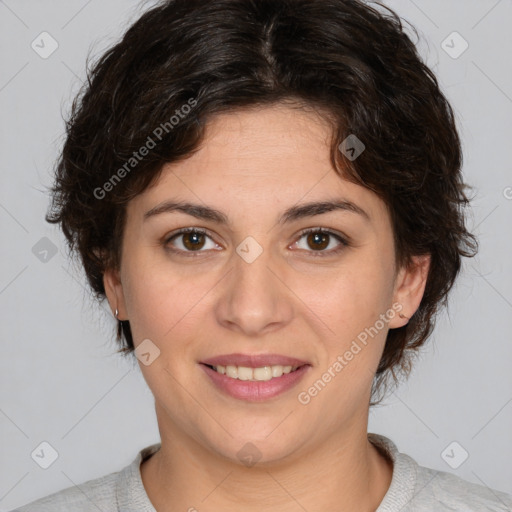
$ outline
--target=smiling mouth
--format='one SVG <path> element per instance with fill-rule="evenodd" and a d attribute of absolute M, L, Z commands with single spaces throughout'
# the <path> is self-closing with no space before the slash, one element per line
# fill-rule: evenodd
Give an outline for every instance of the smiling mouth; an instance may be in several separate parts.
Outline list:
<path fill-rule="evenodd" d="M 230 378 L 245 381 L 268 381 L 282 376 L 282 375 L 291 373 L 304 366 L 276 365 L 266 366 L 255 368 L 241 366 L 227 365 L 229 366 L 217 365 L 210 365 L 206 364 L 206 366 L 217 372 Z"/>

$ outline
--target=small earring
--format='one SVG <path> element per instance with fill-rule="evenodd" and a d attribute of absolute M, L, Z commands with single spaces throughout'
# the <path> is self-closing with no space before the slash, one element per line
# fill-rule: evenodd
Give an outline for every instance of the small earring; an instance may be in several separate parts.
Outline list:
<path fill-rule="evenodd" d="M 117 308 L 116 307 L 115 314 L 116 319 L 118 319 L 118 316 L 119 312 Z"/>
<path fill-rule="evenodd" d="M 405 319 L 409 319 L 411 318 L 407 317 L 401 313 L 399 313 L 399 317 Z"/>

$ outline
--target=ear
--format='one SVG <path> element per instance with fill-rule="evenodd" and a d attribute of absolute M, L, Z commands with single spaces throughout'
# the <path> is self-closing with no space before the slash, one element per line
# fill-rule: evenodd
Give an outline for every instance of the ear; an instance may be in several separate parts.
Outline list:
<path fill-rule="evenodd" d="M 393 304 L 398 303 L 403 307 L 399 312 L 389 323 L 389 328 L 397 328 L 406 325 L 418 308 L 421 302 L 424 292 L 427 280 L 431 259 L 430 255 L 422 255 L 420 256 L 413 256 L 411 263 L 406 267 L 402 267 L 399 271 L 395 283 L 395 290 L 393 300 Z"/>
<path fill-rule="evenodd" d="M 118 269 L 105 269 L 103 276 L 103 281 L 106 294 L 108 301 L 114 316 L 115 316 L 115 310 L 118 309 L 118 320 L 128 320 L 127 316 L 126 307 L 123 289 Z"/>

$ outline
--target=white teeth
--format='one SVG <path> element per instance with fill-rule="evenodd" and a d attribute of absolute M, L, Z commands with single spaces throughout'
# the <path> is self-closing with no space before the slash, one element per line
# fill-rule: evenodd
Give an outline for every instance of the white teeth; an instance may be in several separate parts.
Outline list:
<path fill-rule="evenodd" d="M 230 377 L 235 379 L 238 378 L 238 370 L 236 366 L 231 366 L 227 365 L 225 369 L 225 374 Z"/>
<path fill-rule="evenodd" d="M 256 368 L 252 371 L 254 379 L 260 381 L 267 381 L 271 379 L 272 377 L 272 368 L 269 366 L 265 366 L 267 367 Z"/>
<path fill-rule="evenodd" d="M 238 379 L 240 380 L 244 380 L 244 381 L 253 379 L 253 371 L 251 368 L 245 367 L 238 367 Z"/>
<path fill-rule="evenodd" d="M 267 366 L 256 368 L 229 365 L 227 366 L 218 365 L 213 367 L 218 373 L 223 374 L 231 378 L 246 381 L 267 381 L 291 372 L 296 370 L 299 366 L 286 365 L 288 366 L 277 365 Z"/>
<path fill-rule="evenodd" d="M 283 373 L 283 367 L 281 366 L 273 366 L 271 367 L 272 371 L 272 377 L 280 377 Z"/>

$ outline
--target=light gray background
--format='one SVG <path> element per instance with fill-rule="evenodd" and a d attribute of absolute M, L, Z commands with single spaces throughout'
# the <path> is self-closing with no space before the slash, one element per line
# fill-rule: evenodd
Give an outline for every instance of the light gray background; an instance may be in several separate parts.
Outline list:
<path fill-rule="evenodd" d="M 159 440 L 152 397 L 137 367 L 114 354 L 113 321 L 108 307 L 94 306 L 85 290 L 83 275 L 69 263 L 61 233 L 43 220 L 49 201 L 44 188 L 52 184 L 52 167 L 63 139 L 62 111 L 64 115 L 84 76 L 85 59 L 90 46 L 96 55 L 114 42 L 141 11 L 138 2 L 115 0 L 44 0 L 0 0 L 0 84 L 1 136 L 0 212 L 1 238 L 0 296 L 2 356 L 0 360 L 1 397 L 0 408 L 0 510 L 5 511 L 52 492 L 116 471 L 132 461 L 139 449 Z M 512 178 L 510 158 L 512 127 L 512 96 L 511 51 L 512 4 L 510 0 L 394 0 L 386 3 L 420 30 L 420 52 L 435 71 L 456 112 L 465 152 L 465 174 L 476 193 L 470 225 L 480 237 L 481 248 L 478 258 L 468 262 L 452 296 L 450 313 L 442 316 L 409 381 L 371 413 L 369 430 L 389 436 L 399 447 L 423 465 L 450 472 L 476 483 L 512 493 L 512 276 L 510 257 L 512 250 Z M 56 462 L 44 471 L 32 460 L 31 453 L 43 441 L 49 442 L 60 454 Z M 42 59 L 30 46 L 42 31 L 48 31 L 60 46 L 48 59 Z M 440 454 L 454 440 L 469 453 L 469 458 L 455 470 L 448 465 Z M 469 43 L 469 48 L 455 60 L 440 45 L 455 30 Z M 59 250 L 44 263 L 31 250 L 42 237 L 48 237 Z M 449 452 L 453 461 L 461 457 L 461 447 Z"/>

